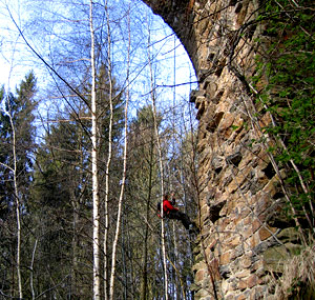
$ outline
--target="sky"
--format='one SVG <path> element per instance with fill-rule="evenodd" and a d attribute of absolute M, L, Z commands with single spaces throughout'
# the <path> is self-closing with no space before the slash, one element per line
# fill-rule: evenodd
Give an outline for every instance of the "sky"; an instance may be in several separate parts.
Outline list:
<path fill-rule="evenodd" d="M 24 77 L 27 72 L 33 70 L 37 79 L 39 89 L 44 90 L 52 81 L 51 75 L 47 71 L 43 64 L 26 45 L 10 17 L 8 7 L 15 21 L 20 27 L 27 40 L 36 51 L 41 54 L 46 61 L 53 65 L 56 70 L 72 76 L 71 69 L 63 68 L 68 52 L 71 47 L 67 40 L 69 34 L 81 34 L 81 24 L 87 25 L 86 20 L 81 19 L 79 24 L 78 20 L 71 19 L 71 8 L 65 7 L 62 1 L 53 1 L 45 0 L 42 5 L 38 5 L 39 1 L 33 0 L 0 0 L 0 84 L 4 84 L 7 90 L 14 91 L 15 87 Z M 134 73 L 133 91 L 136 104 L 139 98 L 145 99 L 149 91 L 147 80 L 148 72 L 144 62 L 145 58 L 146 40 L 141 40 L 141 34 L 146 30 L 145 26 L 139 29 L 139 23 L 143 23 L 144 17 L 148 12 L 152 33 L 150 50 L 156 61 L 154 65 L 156 90 L 162 102 L 169 103 L 175 101 L 187 101 L 190 90 L 196 88 L 196 84 L 182 84 L 196 81 L 192 66 L 184 48 L 171 30 L 160 17 L 153 15 L 141 1 L 133 0 L 133 4 L 137 3 L 131 16 L 132 36 L 134 51 L 132 55 L 132 63 L 134 67 Z M 125 71 L 126 60 L 120 50 L 126 46 L 126 32 L 122 25 L 118 25 L 119 14 L 123 14 L 125 8 L 121 0 L 109 0 L 109 4 L 114 8 L 111 21 L 113 40 L 116 39 L 112 51 L 115 64 L 115 75 L 122 79 Z M 88 53 L 82 42 L 78 40 L 78 45 L 74 49 L 79 56 L 68 57 L 68 62 L 80 59 L 83 61 L 75 64 L 81 68 L 84 64 L 83 59 L 87 60 Z M 96 16 L 101 18 L 103 16 L 97 14 L 103 10 L 97 7 Z M 87 0 L 75 0 L 89 4 Z M 77 77 L 82 76 L 82 72 L 78 71 Z M 104 29 L 97 27 L 99 31 Z M 44 19 L 48 21 L 40 22 Z"/>
<path fill-rule="evenodd" d="M 7 8 L 9 8 L 19 24 L 19 19 L 23 18 L 18 9 L 18 3 L 21 1 L 15 0 L 8 1 L 4 0 L 0 0 L 0 71 L 0 84 L 5 86 L 7 91 L 8 87 L 13 90 L 18 82 L 23 79 L 26 73 L 32 68 L 31 57 L 27 48 L 18 34 L 15 26 L 11 19 Z"/>

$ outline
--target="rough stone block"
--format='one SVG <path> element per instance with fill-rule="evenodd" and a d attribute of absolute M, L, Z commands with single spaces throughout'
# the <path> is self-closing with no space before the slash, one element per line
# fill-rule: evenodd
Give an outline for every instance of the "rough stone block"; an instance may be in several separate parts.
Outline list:
<path fill-rule="evenodd" d="M 220 263 L 220 265 L 225 265 L 229 263 L 230 263 L 230 251 L 228 252 L 226 252 L 219 257 Z"/>
<path fill-rule="evenodd" d="M 249 277 L 250 273 L 250 270 L 248 269 L 245 269 L 241 270 L 242 271 L 236 273 L 234 276 L 237 278 L 245 278 Z"/>
<path fill-rule="evenodd" d="M 239 244 L 236 248 L 235 246 L 235 249 L 231 250 L 230 259 L 233 260 L 238 257 L 242 256 L 244 253 L 244 247 L 242 243 L 240 246 Z"/>
<path fill-rule="evenodd" d="M 200 289 L 195 295 L 196 300 L 197 299 L 201 299 L 200 300 L 207 297 L 209 294 L 209 292 L 208 291 L 204 289 Z"/>
<path fill-rule="evenodd" d="M 230 246 L 234 247 L 240 245 L 241 241 L 241 238 L 239 234 L 238 236 L 232 237 L 232 239 L 228 242 Z"/>
<path fill-rule="evenodd" d="M 248 242 L 249 242 L 252 249 L 254 249 L 260 242 L 260 237 L 258 232 L 254 234 L 249 238 Z"/>
<path fill-rule="evenodd" d="M 265 212 L 271 205 L 271 199 L 269 195 L 262 192 L 262 193 L 257 194 L 257 197 L 253 197 L 251 203 L 254 207 L 254 210 L 255 216 L 259 216 Z"/>
<path fill-rule="evenodd" d="M 254 234 L 262 225 L 262 221 L 261 221 L 257 219 L 253 221 L 252 224 L 252 230 Z"/>
<path fill-rule="evenodd" d="M 233 178 L 232 182 L 228 185 L 228 189 L 230 193 L 232 193 L 234 192 L 243 185 L 244 181 L 246 180 L 248 175 L 252 169 L 251 166 L 248 166 L 241 170 L 243 171 L 238 174 Z"/>
<path fill-rule="evenodd" d="M 222 118 L 219 126 L 218 127 L 218 133 L 226 139 L 229 137 L 232 132 L 232 127 L 231 127 L 234 121 L 234 117 L 232 114 L 226 113 L 225 112 L 224 118 Z"/>
<path fill-rule="evenodd" d="M 207 268 L 207 264 L 202 260 L 197 263 L 195 264 L 194 265 L 192 269 L 193 271 L 197 271 L 202 269 L 206 270 Z"/>
<path fill-rule="evenodd" d="M 205 276 L 207 276 L 207 270 L 204 269 L 200 269 L 196 272 L 195 276 L 195 280 L 196 282 L 200 282 L 204 280 Z"/>
<path fill-rule="evenodd" d="M 225 280 L 222 282 L 221 288 L 224 295 L 226 295 L 228 293 L 230 286 L 229 282 Z"/>
<path fill-rule="evenodd" d="M 263 226 L 259 231 L 259 236 L 261 241 L 263 241 L 267 239 L 272 236 L 272 234 L 276 232 L 277 229 L 275 228 L 270 227 L 267 225 Z"/>
<path fill-rule="evenodd" d="M 257 285 L 259 281 L 257 276 L 254 274 L 253 274 L 246 278 L 240 279 L 238 283 L 238 287 L 240 290 L 244 290 L 248 288 L 252 288 L 253 286 Z"/>
<path fill-rule="evenodd" d="M 240 267 L 246 269 L 244 268 L 249 268 L 252 264 L 251 258 L 248 256 L 244 255 L 239 261 L 239 263 Z"/>
<path fill-rule="evenodd" d="M 250 291 L 245 291 L 244 293 L 237 295 L 236 295 L 234 299 L 237 300 L 248 300 L 249 298 Z"/>
<path fill-rule="evenodd" d="M 220 232 L 224 232 L 227 227 L 230 223 L 230 222 L 229 218 L 221 218 L 216 224 L 216 231 L 220 233 Z"/>

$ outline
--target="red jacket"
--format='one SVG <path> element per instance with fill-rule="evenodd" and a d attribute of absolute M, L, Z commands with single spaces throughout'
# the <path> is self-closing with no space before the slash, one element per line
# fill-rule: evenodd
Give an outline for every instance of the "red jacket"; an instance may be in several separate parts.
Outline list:
<path fill-rule="evenodd" d="M 163 202 L 163 214 L 164 212 L 166 216 L 168 215 L 170 211 L 178 211 L 178 208 L 174 207 L 169 200 L 164 199 Z M 160 213 L 160 205 L 158 205 L 158 210 Z M 159 213 L 158 212 L 158 217 L 161 217 Z"/>
<path fill-rule="evenodd" d="M 171 211 L 178 211 L 178 209 L 173 206 L 169 200 L 164 199 L 163 202 L 163 211 L 168 214 Z"/>

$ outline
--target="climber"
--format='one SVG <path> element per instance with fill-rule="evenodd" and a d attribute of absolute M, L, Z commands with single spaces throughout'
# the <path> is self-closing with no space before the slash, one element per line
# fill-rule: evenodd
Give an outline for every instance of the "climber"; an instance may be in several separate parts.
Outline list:
<path fill-rule="evenodd" d="M 196 226 L 185 213 L 178 211 L 180 210 L 172 205 L 175 205 L 175 201 L 174 194 L 172 194 L 172 199 L 170 202 L 168 199 L 168 194 L 163 195 L 163 217 L 170 219 L 180 220 L 185 228 L 190 231 L 194 229 L 196 230 L 197 228 Z M 158 217 L 162 218 L 161 217 L 160 212 L 161 214 L 161 205 L 160 201 L 157 205 L 158 213 Z"/>

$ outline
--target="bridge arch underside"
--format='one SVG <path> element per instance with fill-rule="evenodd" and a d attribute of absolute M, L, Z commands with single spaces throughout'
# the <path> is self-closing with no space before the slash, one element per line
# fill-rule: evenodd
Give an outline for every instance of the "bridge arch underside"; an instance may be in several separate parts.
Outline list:
<path fill-rule="evenodd" d="M 262 111 L 255 103 L 253 96 L 257 91 L 252 88 L 248 79 L 256 74 L 255 55 L 264 50 L 262 44 L 257 45 L 254 41 L 263 34 L 263 28 L 252 21 L 257 17 L 258 1 L 236 1 L 226 0 L 208 1 L 202 0 L 188 1 L 144 1 L 172 27 L 185 47 L 194 65 L 199 82 L 199 90 L 192 92 L 190 100 L 195 103 L 199 122 L 198 141 L 199 163 L 199 219 L 201 231 L 195 251 L 194 280 L 193 288 L 197 299 L 261 299 L 265 297 L 272 300 L 275 295 L 273 279 L 282 273 L 291 250 L 296 251 L 299 246 L 299 237 L 294 229 L 295 225 L 284 216 L 282 208 L 284 195 L 279 182 L 279 176 L 284 170 L 275 170 L 267 151 L 268 141 L 262 128 L 271 122 L 269 114 Z"/>

